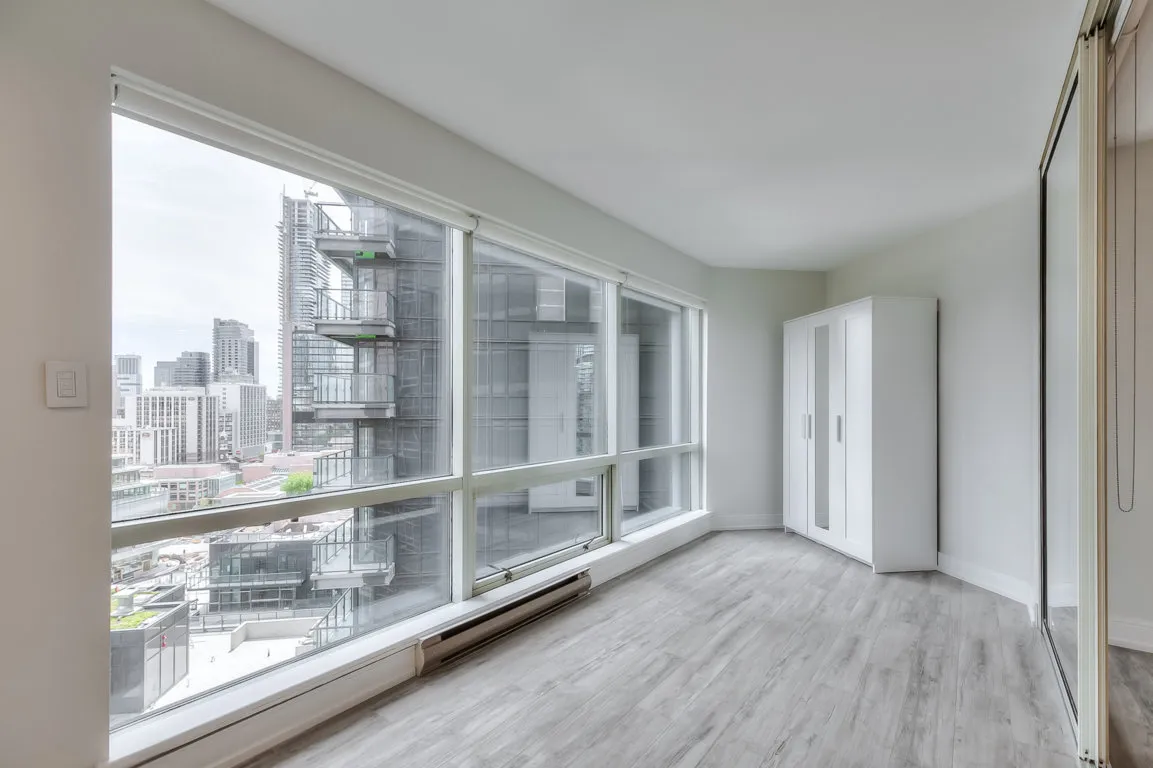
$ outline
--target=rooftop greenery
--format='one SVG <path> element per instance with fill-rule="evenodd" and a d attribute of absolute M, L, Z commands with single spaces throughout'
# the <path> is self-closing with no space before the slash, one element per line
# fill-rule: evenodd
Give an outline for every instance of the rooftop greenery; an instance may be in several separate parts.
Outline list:
<path fill-rule="evenodd" d="M 110 629 L 115 630 L 132 629 L 140 626 L 149 619 L 153 618 L 157 615 L 157 611 L 138 611 L 129 615 L 118 617 L 114 616 L 110 617 Z"/>

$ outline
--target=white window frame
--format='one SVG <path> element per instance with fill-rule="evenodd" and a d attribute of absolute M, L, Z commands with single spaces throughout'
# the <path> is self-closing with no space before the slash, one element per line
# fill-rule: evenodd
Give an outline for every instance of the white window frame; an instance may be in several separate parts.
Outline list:
<path fill-rule="evenodd" d="M 371 169 L 119 70 L 113 74 L 113 112 L 254 160 L 320 181 L 434 220 L 453 228 L 450 269 L 451 475 L 223 507 L 208 508 L 110 524 L 112 550 L 355 507 L 380 505 L 433 495 L 451 494 L 451 602 L 457 605 L 508 583 L 508 573 L 476 578 L 476 502 L 477 496 L 599 475 L 603 535 L 508 569 L 514 581 L 623 540 L 621 494 L 618 480 L 621 463 L 665 456 L 692 455 L 689 500 L 684 515 L 699 514 L 707 507 L 705 460 L 705 346 L 707 315 L 703 299 L 648 278 L 624 272 L 605 261 L 473 211 Z M 684 310 L 689 390 L 688 441 L 621 452 L 618 437 L 620 394 L 618 386 L 603 386 L 606 435 L 603 455 L 471 472 L 475 330 L 473 319 L 473 245 L 475 236 L 516 250 L 541 261 L 598 279 L 604 288 L 604 348 L 602 382 L 617 382 L 622 286 Z M 285 662 L 145 716 L 115 730 L 124 731 L 149 722 L 154 714 L 171 712 L 211 697 L 239 683 L 252 683 L 292 664 Z M 348 656 L 356 640 L 390 629 L 383 626 L 315 655 Z"/>

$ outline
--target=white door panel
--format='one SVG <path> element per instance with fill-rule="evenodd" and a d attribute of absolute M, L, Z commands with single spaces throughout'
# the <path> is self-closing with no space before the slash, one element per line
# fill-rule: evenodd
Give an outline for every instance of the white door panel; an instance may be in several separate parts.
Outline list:
<path fill-rule="evenodd" d="M 784 514 L 785 524 L 788 528 L 804 533 L 808 531 L 808 442 L 808 329 L 804 323 L 792 323 L 785 327 L 786 374 L 785 379 L 787 410 L 784 427 L 785 433 L 787 472 L 787 488 Z"/>

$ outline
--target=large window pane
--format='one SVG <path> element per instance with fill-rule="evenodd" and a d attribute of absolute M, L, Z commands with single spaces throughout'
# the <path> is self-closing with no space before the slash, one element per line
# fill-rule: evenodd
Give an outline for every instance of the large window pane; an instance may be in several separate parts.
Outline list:
<path fill-rule="evenodd" d="M 691 461 L 695 459 L 695 454 L 686 453 L 675 456 L 663 456 L 637 461 L 621 461 L 620 470 L 623 515 L 622 530 L 626 535 L 690 509 Z"/>
<path fill-rule="evenodd" d="M 1078 642 L 1078 597 L 1079 479 L 1078 451 L 1079 418 L 1078 299 L 1079 134 L 1078 114 L 1079 94 L 1075 91 L 1067 108 L 1044 179 L 1044 221 L 1043 288 L 1044 358 L 1043 382 L 1044 470 L 1044 516 L 1045 622 L 1072 701 L 1077 700 Z"/>
<path fill-rule="evenodd" d="M 195 508 L 269 500 L 289 495 L 387 483 L 448 474 L 450 456 L 448 267 L 453 249 L 463 247 L 463 234 L 444 225 L 123 117 L 113 123 L 114 154 L 113 419 L 112 520 L 128 520 Z"/>
<path fill-rule="evenodd" d="M 604 286 L 600 281 L 477 238 L 474 247 L 475 374 L 474 379 L 473 469 L 481 470 L 560 460 L 606 452 L 603 383 Z"/>
<path fill-rule="evenodd" d="M 512 569 L 557 552 L 587 544 L 603 535 L 604 508 L 601 475 L 542 485 L 519 491 L 477 497 L 476 575 L 478 579 Z"/>
<path fill-rule="evenodd" d="M 348 509 L 260 526 L 150 543 L 112 552 L 110 620 L 111 646 L 111 725 L 116 728 L 157 710 L 269 668 L 446 603 L 450 598 L 450 496 L 442 495 L 383 505 Z"/>
<path fill-rule="evenodd" d="M 619 342 L 620 412 L 619 438 L 621 449 L 626 450 L 686 442 L 690 441 L 690 356 L 688 352 L 690 311 L 668 302 L 631 291 L 624 291 L 621 304 L 621 334 Z"/>

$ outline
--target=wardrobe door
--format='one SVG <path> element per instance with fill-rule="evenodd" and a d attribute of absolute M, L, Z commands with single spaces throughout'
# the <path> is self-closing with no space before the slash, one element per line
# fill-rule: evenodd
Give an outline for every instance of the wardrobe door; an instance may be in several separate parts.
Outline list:
<path fill-rule="evenodd" d="M 832 490 L 830 480 L 832 449 L 831 431 L 835 421 L 832 417 L 832 356 L 835 315 L 826 314 L 811 319 L 809 337 L 809 392 L 810 396 L 809 437 L 809 503 L 808 532 L 815 540 L 837 547 L 844 536 L 838 535 L 832 519 Z"/>
<path fill-rule="evenodd" d="M 842 431 L 845 462 L 845 529 L 844 538 L 846 551 L 868 562 L 872 561 L 873 512 L 872 453 L 872 317 L 868 309 L 854 309 L 844 318 L 844 358 L 845 410 Z"/>
<path fill-rule="evenodd" d="M 845 442 L 846 364 L 845 333 L 846 321 L 844 315 L 838 315 L 829 325 L 829 386 L 828 451 L 828 495 L 830 533 L 837 540 L 843 542 L 847 536 L 846 503 L 846 461 Z"/>
<path fill-rule="evenodd" d="M 785 324 L 784 333 L 785 406 L 784 433 L 786 465 L 784 511 L 784 522 L 788 528 L 803 533 L 807 533 L 809 427 L 808 416 L 808 342 L 807 327 L 803 321 Z"/>

